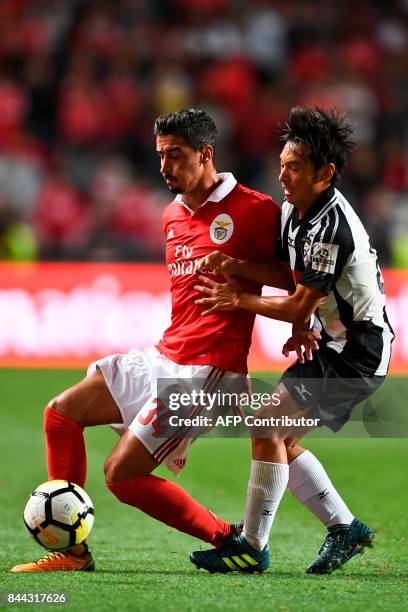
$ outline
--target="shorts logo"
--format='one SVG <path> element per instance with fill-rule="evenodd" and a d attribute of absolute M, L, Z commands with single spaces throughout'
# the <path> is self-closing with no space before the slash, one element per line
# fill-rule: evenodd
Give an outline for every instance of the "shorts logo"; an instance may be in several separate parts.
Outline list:
<path fill-rule="evenodd" d="M 227 214 L 219 214 L 213 221 L 210 227 L 210 236 L 212 241 L 217 244 L 222 244 L 228 241 L 232 235 L 234 228 L 234 224 L 232 218 Z"/>
<path fill-rule="evenodd" d="M 306 395 L 308 395 L 311 397 L 312 397 L 312 393 L 307 389 L 303 383 L 299 386 L 294 386 L 294 388 L 297 392 L 303 401 L 306 401 Z"/>
<path fill-rule="evenodd" d="M 339 245 L 327 243 L 319 243 L 314 244 L 312 248 L 311 261 L 311 265 L 312 269 L 320 272 L 332 274 L 334 273 L 338 253 Z"/>

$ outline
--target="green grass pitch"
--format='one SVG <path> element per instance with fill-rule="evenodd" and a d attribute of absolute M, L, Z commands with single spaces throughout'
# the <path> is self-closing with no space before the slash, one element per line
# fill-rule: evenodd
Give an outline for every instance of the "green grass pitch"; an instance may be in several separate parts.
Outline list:
<path fill-rule="evenodd" d="M 112 610 L 185 611 L 235 610 L 312 611 L 351 610 L 406 610 L 408 567 L 407 527 L 408 505 L 407 483 L 408 448 L 407 439 L 314 439 L 306 444 L 322 461 L 352 510 L 376 531 L 375 548 L 349 562 L 342 571 L 329 576 L 309 576 L 304 573 L 305 567 L 314 557 L 326 534 L 323 526 L 288 494 L 284 497 L 270 539 L 272 562 L 270 570 L 262 575 L 212 575 L 198 571 L 189 563 L 188 552 L 204 544 L 158 523 L 132 508 L 120 504 L 104 486 L 102 465 L 117 436 L 107 427 L 91 429 L 86 432 L 89 469 L 87 489 L 96 507 L 95 526 L 89 542 L 97 564 L 96 573 L 10 574 L 7 569 L 14 564 L 39 558 L 44 551 L 26 534 L 22 519 L 22 508 L 33 487 L 46 479 L 42 425 L 42 407 L 53 395 L 80 379 L 79 371 L 24 370 L 0 370 L 1 405 L 0 548 L 1 592 L 67 592 L 69 599 L 68 611 Z M 202 503 L 228 520 L 236 521 L 242 518 L 250 456 L 249 441 L 245 439 L 205 439 L 197 442 L 191 450 L 187 467 L 177 481 Z M 51 609 L 40 605 L 25 605 L 18 608 Z"/>

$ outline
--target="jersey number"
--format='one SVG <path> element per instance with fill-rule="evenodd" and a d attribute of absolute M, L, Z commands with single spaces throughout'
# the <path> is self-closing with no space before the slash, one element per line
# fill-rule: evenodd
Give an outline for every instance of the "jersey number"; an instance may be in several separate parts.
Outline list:
<path fill-rule="evenodd" d="M 146 426 L 151 422 L 153 430 L 152 435 L 157 438 L 158 434 L 158 421 L 157 417 L 158 409 L 158 401 L 160 401 L 156 398 L 151 401 L 151 408 L 147 405 L 142 409 L 138 416 L 138 420 L 141 425 Z"/>

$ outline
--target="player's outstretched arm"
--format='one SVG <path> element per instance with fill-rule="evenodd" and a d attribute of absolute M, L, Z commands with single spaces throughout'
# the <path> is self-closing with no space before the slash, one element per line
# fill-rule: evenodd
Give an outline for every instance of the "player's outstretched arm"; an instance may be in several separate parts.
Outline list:
<path fill-rule="evenodd" d="M 267 317 L 301 325 L 305 325 L 326 296 L 323 292 L 316 288 L 308 287 L 298 284 L 295 291 L 292 295 L 282 297 L 278 296 L 258 296 L 247 293 L 238 293 L 238 307 Z"/>
<path fill-rule="evenodd" d="M 260 296 L 242 292 L 236 284 L 231 282 L 223 283 L 218 283 L 207 277 L 199 276 L 199 280 L 204 284 L 195 286 L 196 290 L 204 296 L 194 302 L 209 307 L 201 314 L 205 316 L 220 311 L 242 309 L 271 318 L 301 325 L 306 325 L 314 312 L 326 296 L 323 292 L 318 289 L 298 284 L 294 293 L 288 296 Z"/>
<path fill-rule="evenodd" d="M 289 264 L 278 260 L 271 263 L 256 263 L 244 260 L 236 259 L 218 251 L 214 251 L 203 258 L 199 263 L 198 269 L 202 271 L 211 271 L 217 274 L 222 274 L 228 276 L 238 276 L 255 282 L 261 285 L 267 285 L 286 290 L 290 292 L 294 291 L 295 287 Z"/>

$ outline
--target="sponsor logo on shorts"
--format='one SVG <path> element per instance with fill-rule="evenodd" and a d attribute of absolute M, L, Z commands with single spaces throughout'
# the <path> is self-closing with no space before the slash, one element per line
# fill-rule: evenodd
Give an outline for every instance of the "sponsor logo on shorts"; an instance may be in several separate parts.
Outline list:
<path fill-rule="evenodd" d="M 210 236 L 212 241 L 217 244 L 222 244 L 228 241 L 231 237 L 233 233 L 234 228 L 234 224 L 232 218 L 227 214 L 219 214 L 213 221 L 210 227 Z"/>
<path fill-rule="evenodd" d="M 312 393 L 307 389 L 303 383 L 299 386 L 295 386 L 294 388 L 297 392 L 303 401 L 306 401 L 307 398 L 306 397 L 308 394 L 311 398 L 312 397 Z"/>
<path fill-rule="evenodd" d="M 339 245 L 318 242 L 314 244 L 312 248 L 311 259 L 311 265 L 312 269 L 318 271 L 326 273 L 333 274 L 335 270 L 335 266 L 338 253 Z"/>

